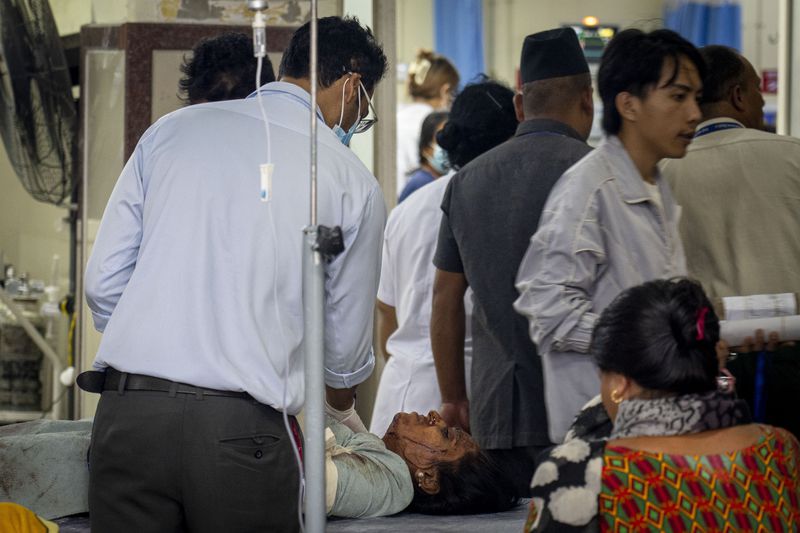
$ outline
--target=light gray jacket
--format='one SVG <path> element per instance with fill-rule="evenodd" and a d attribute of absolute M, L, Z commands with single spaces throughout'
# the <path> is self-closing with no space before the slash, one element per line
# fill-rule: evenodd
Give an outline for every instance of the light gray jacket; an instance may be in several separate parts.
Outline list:
<path fill-rule="evenodd" d="M 390 515 L 400 512 L 410 504 L 414 493 L 410 471 L 403 458 L 387 449 L 380 437 L 370 433 L 356 433 L 330 416 L 326 416 L 326 474 L 328 515 L 353 518 L 364 518 Z"/>
<path fill-rule="evenodd" d="M 562 441 L 573 419 L 587 401 L 599 393 L 598 371 L 588 353 L 593 329 L 599 315 L 623 289 L 655 279 L 686 275 L 684 252 L 677 231 L 680 209 L 675 203 L 666 181 L 656 177 L 663 210 L 653 199 L 636 167 L 618 138 L 611 135 L 596 149 L 570 168 L 559 180 L 550 194 L 538 228 L 521 263 L 515 284 L 520 294 L 513 307 L 529 319 L 531 337 L 537 345 L 542 359 L 550 438 L 557 443 Z"/>

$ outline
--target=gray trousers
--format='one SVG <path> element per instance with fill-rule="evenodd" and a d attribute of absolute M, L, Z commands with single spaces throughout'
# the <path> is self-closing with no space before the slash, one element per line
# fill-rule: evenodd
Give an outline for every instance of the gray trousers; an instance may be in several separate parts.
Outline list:
<path fill-rule="evenodd" d="M 92 533 L 249 532 L 298 532 L 297 505 L 299 475 L 291 447 L 291 437 L 286 433 L 280 412 L 250 399 L 128 390 L 103 392 L 94 421 L 90 453 L 90 487 L 89 502 Z"/>

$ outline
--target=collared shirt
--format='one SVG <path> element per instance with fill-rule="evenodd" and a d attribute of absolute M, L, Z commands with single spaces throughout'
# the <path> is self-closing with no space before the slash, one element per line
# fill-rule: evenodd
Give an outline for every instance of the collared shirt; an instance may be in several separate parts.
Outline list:
<path fill-rule="evenodd" d="M 432 261 L 435 249 L 442 212 L 440 207 L 443 195 L 453 173 L 436 180 L 417 191 L 390 213 L 385 230 L 378 299 L 386 304 L 394 307 L 399 328 L 388 338 L 387 349 L 391 357 L 383 372 L 375 402 L 370 431 L 382 436 L 398 411 L 427 412 L 441 407 L 441 399 L 433 359 L 430 334 L 430 327 L 435 269 Z M 465 310 L 467 321 L 464 350 L 465 358 L 465 370 L 469 368 L 472 349 L 470 319 L 472 311 L 472 291 L 468 290 L 465 296 Z"/>
<path fill-rule="evenodd" d="M 699 124 L 697 131 L 710 131 L 692 141 L 685 159 L 665 161 L 662 168 L 676 199 L 684 207 L 679 231 L 686 251 L 688 272 L 702 282 L 709 294 L 717 297 L 800 291 L 800 140 L 747 128 L 730 118 L 717 118 Z M 735 128 L 711 130 L 718 124 L 737 124 Z"/>
<path fill-rule="evenodd" d="M 282 409 L 283 379 L 289 365 L 286 411 L 293 415 L 301 409 L 304 396 L 302 274 L 303 227 L 309 224 L 309 94 L 293 84 L 274 82 L 261 87 L 270 126 L 274 170 L 271 201 L 261 202 L 259 165 L 266 162 L 266 137 L 256 98 L 190 106 L 165 116 L 147 130 L 123 170 L 105 211 L 86 271 L 86 295 L 97 329 L 104 333 L 94 365 L 163 378 L 209 388 L 247 392 L 261 402 Z M 371 347 L 373 309 L 378 280 L 385 209 L 377 181 L 350 150 L 339 142 L 318 111 L 318 223 L 343 228 L 345 251 L 325 267 L 325 380 L 332 387 L 349 388 L 369 377 L 375 363 Z"/>
<path fill-rule="evenodd" d="M 685 260 L 677 229 L 680 208 L 675 203 L 665 181 L 657 175 L 663 210 L 656 205 L 641 176 L 619 139 L 611 135 L 594 151 L 566 172 L 554 187 L 543 213 L 540 224 L 520 265 L 516 283 L 520 294 L 514 305 L 517 311 L 528 318 L 532 337 L 543 360 L 550 435 L 554 442 L 560 442 L 582 405 L 599 392 L 598 370 L 588 352 L 592 331 L 599 315 L 619 293 L 627 288 L 658 278 L 667 278 L 685 274 Z"/>
<path fill-rule="evenodd" d="M 536 119 L 519 124 L 515 137 L 470 162 L 452 178 L 442 202 L 443 215 L 434 262 L 440 270 L 463 273 L 473 293 L 474 308 L 472 317 L 473 351 L 471 379 L 470 422 L 473 437 L 483 449 L 501 449 L 549 444 L 541 362 L 528 334 L 527 321 L 513 310 L 513 303 L 517 296 L 514 283 L 519 263 L 538 224 L 541 211 L 552 186 L 565 170 L 591 150 L 573 129 L 560 122 Z"/>

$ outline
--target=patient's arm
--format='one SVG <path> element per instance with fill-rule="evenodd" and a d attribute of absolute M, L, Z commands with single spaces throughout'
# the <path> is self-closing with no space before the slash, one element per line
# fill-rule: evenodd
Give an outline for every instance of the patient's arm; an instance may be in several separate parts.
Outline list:
<path fill-rule="evenodd" d="M 331 417 L 350 428 L 353 432 L 367 432 L 367 428 L 364 425 L 358 413 L 355 409 L 355 397 L 356 387 L 345 389 L 334 389 L 326 384 L 326 395 L 325 412 L 328 417 Z"/>
<path fill-rule="evenodd" d="M 326 459 L 329 485 L 336 478 L 336 488 L 334 502 L 328 502 L 328 514 L 341 517 L 364 518 L 394 514 L 403 510 L 409 505 L 413 497 L 413 487 L 408 467 L 402 458 L 387 449 L 380 438 L 370 433 L 354 433 L 347 427 L 327 416 L 327 422 L 335 438 L 336 445 L 326 446 Z"/>

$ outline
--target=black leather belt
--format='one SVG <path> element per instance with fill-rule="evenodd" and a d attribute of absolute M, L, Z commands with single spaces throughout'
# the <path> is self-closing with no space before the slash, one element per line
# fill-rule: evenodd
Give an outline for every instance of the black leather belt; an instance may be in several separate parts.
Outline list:
<path fill-rule="evenodd" d="M 238 398 L 252 400 L 251 396 L 245 392 L 228 391 L 204 388 L 150 376 L 120 372 L 112 368 L 108 368 L 105 372 L 91 371 L 82 373 L 77 380 L 79 387 L 90 392 L 99 392 L 111 390 L 116 390 L 121 394 L 125 391 L 140 391 L 165 392 L 171 395 L 182 394 L 191 394 L 201 398 L 205 396 L 217 396 Z"/>

